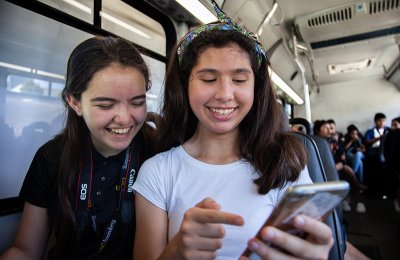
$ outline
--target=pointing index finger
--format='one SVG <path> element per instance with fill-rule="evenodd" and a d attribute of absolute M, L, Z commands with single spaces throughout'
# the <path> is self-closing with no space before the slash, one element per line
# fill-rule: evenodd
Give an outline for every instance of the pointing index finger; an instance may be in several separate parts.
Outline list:
<path fill-rule="evenodd" d="M 242 217 L 236 214 L 229 213 L 217 210 L 209 209 L 201 209 L 201 212 L 196 216 L 196 220 L 201 223 L 217 223 L 235 225 L 240 226 L 244 224 L 244 221 Z"/>

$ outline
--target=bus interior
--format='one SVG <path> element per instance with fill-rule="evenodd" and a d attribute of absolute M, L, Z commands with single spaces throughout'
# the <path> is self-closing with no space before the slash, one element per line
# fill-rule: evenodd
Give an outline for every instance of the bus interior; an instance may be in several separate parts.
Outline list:
<path fill-rule="evenodd" d="M 61 130 L 65 121 L 64 109 L 60 96 L 65 83 L 66 65 L 69 54 L 78 43 L 95 35 L 111 35 L 125 38 L 133 42 L 141 51 L 151 70 L 152 89 L 147 93 L 148 111 L 159 112 L 162 98 L 163 81 L 169 55 L 176 41 L 193 26 L 217 20 L 210 0 L 186 1 L 193 5 L 198 4 L 194 12 L 189 10 L 181 0 L 1 0 L 0 5 L 0 222 L 0 254 L 10 245 L 15 237 L 23 205 L 17 196 L 32 159 L 37 149 Z M 400 117 L 400 0 L 217 0 L 218 6 L 235 21 L 256 34 L 265 49 L 270 62 L 271 76 L 278 99 L 289 119 L 302 118 L 311 125 L 318 119 L 335 119 L 337 130 L 344 133 L 348 125 L 355 124 L 363 134 L 374 125 L 374 113 L 381 112 L 386 115 L 388 126 L 392 118 Z M 363 194 L 367 210 L 365 215 L 346 211 L 343 216 L 349 242 L 371 259 L 400 259 L 400 213 L 394 210 L 392 196 L 370 196 Z M 200 17 L 200 6 L 211 16 L 204 18 Z"/>

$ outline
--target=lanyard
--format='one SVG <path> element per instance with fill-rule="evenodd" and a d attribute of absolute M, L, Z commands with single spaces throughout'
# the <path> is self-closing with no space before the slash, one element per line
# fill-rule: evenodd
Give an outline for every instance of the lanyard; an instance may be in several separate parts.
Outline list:
<path fill-rule="evenodd" d="M 115 187 L 115 191 L 119 193 L 118 202 L 116 206 L 112 217 L 104 231 L 97 253 L 100 254 L 109 240 L 115 228 L 115 226 L 119 220 L 123 223 L 129 223 L 132 219 L 134 212 L 134 195 L 132 187 L 136 179 L 139 163 L 139 152 L 138 145 L 134 146 L 132 141 L 132 144 L 126 148 L 123 163 L 120 171 L 119 182 Z M 80 171 L 78 177 L 78 183 L 76 195 L 76 227 L 77 231 L 83 231 L 87 224 L 89 215 L 91 215 L 91 225 L 94 231 L 97 233 L 96 215 L 92 209 L 91 192 L 92 186 L 93 164 L 93 156 L 90 142 L 85 152 L 84 160 L 81 164 Z M 132 161 L 132 155 L 134 156 Z"/>

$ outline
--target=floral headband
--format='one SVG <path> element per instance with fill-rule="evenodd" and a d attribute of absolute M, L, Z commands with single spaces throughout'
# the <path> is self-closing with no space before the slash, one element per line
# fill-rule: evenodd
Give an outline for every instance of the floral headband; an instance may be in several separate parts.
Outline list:
<path fill-rule="evenodd" d="M 195 28 L 188 32 L 184 38 L 181 44 L 177 49 L 178 59 L 179 63 L 181 63 L 185 52 L 188 47 L 195 37 L 196 37 L 204 31 L 221 30 L 225 31 L 232 30 L 239 32 L 244 35 L 250 38 L 254 41 L 255 45 L 255 49 L 257 56 L 257 60 L 259 65 L 261 64 L 263 57 L 266 59 L 265 51 L 262 45 L 258 40 L 257 36 L 251 32 L 246 30 L 244 27 L 232 21 L 220 8 L 214 0 L 212 0 L 212 3 L 216 12 L 219 22 L 220 23 L 208 24 L 202 25 Z"/>

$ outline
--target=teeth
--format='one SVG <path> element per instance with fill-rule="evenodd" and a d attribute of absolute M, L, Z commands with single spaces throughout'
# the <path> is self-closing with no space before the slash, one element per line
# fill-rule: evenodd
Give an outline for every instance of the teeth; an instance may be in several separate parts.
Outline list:
<path fill-rule="evenodd" d="M 115 134 L 125 134 L 129 132 L 130 128 L 111 128 L 109 129 L 110 131 L 111 132 Z"/>
<path fill-rule="evenodd" d="M 226 109 L 222 109 L 210 108 L 212 112 L 217 113 L 221 115 L 227 115 L 231 114 L 234 110 L 234 108 Z"/>

